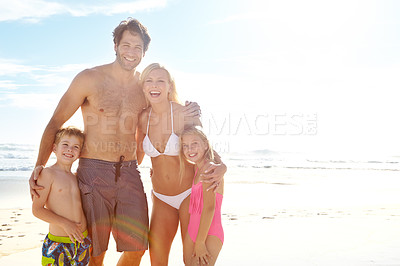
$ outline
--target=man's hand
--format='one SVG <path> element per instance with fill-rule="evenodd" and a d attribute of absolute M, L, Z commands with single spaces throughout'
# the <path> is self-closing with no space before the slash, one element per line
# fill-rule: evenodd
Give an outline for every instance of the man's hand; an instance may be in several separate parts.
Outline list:
<path fill-rule="evenodd" d="M 41 172 L 44 168 L 44 166 L 40 165 L 36 167 L 35 167 L 33 171 L 29 180 L 29 182 L 31 198 L 33 201 L 33 197 L 38 197 L 39 199 L 40 195 L 39 195 L 36 190 L 41 190 L 45 188 L 42 186 L 37 185 L 37 180 Z"/>
<path fill-rule="evenodd" d="M 200 106 L 196 103 L 198 102 L 192 102 L 186 101 L 185 103 L 185 107 L 183 111 L 184 116 L 193 117 L 200 117 L 201 115 L 201 111 Z"/>
<path fill-rule="evenodd" d="M 200 175 L 200 178 L 202 182 L 211 183 L 211 184 L 207 189 L 207 191 L 212 190 L 213 190 L 215 193 L 218 188 L 223 178 L 223 177 L 227 170 L 227 168 L 225 164 L 220 164 L 210 163 L 210 165 L 205 171 L 205 173 Z"/>

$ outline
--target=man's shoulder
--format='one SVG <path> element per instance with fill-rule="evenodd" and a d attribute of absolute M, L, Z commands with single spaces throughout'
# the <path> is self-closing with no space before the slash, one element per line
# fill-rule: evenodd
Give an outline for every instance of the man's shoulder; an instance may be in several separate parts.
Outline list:
<path fill-rule="evenodd" d="M 89 79 L 98 78 L 104 76 L 107 72 L 107 65 L 102 65 L 100 66 L 96 66 L 91 68 L 87 68 L 80 72 L 77 76 L 77 77 L 84 78 L 91 78 Z"/>
<path fill-rule="evenodd" d="M 87 96 L 91 95 L 104 81 L 107 75 L 107 69 L 106 65 L 102 65 L 104 66 L 98 66 L 91 68 L 84 69 L 84 70 L 77 74 L 75 78 L 71 87 L 71 88 L 80 90 L 79 91 L 79 92 L 88 94 L 87 95 Z"/>

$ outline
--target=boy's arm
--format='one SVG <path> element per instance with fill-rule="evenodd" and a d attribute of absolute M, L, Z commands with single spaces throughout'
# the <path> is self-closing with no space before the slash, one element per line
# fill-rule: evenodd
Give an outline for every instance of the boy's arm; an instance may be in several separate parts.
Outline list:
<path fill-rule="evenodd" d="M 203 208 L 201 216 L 199 228 L 195 243 L 193 256 L 195 256 L 195 261 L 202 265 L 208 264 L 208 260 L 212 257 L 211 256 L 207 249 L 205 244 L 206 240 L 213 218 L 215 210 L 216 198 L 216 194 L 212 191 L 207 189 L 209 185 L 202 183 L 203 195 Z"/>
<path fill-rule="evenodd" d="M 73 222 L 63 217 L 56 214 L 45 207 L 47 201 L 49 196 L 54 179 L 49 169 L 43 169 L 40 175 L 40 180 L 38 180 L 39 185 L 43 186 L 43 190 L 37 191 L 40 195 L 40 197 L 33 197 L 32 210 L 33 215 L 42 220 L 51 224 L 55 224 L 61 227 L 67 234 L 71 241 L 75 241 L 75 238 L 78 242 L 83 243 L 83 235 L 80 228 L 79 224 Z"/>

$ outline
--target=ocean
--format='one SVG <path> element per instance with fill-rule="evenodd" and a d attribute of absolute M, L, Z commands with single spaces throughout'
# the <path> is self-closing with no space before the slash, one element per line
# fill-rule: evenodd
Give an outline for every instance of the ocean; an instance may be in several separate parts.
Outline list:
<path fill-rule="evenodd" d="M 294 184 L 301 184 L 304 180 L 304 176 L 314 176 L 313 180 L 320 178 L 324 178 L 329 173 L 340 171 L 348 171 L 358 173 L 361 171 L 372 171 L 379 177 L 379 173 L 400 172 L 400 156 L 353 156 L 349 155 L 335 156 L 297 152 L 282 152 L 264 149 L 244 152 L 228 152 L 220 154 L 228 167 L 228 171 L 225 180 L 226 184 L 235 183 Z M 4 143 L 0 145 L 0 190 L 1 208 L 30 207 L 30 202 L 28 184 L 28 180 L 36 160 L 38 150 L 38 146 L 27 144 Z M 145 158 L 140 168 L 142 175 L 142 180 L 146 187 L 151 186 L 148 176 L 149 168 L 151 164 L 149 159 Z M 55 157 L 51 155 L 48 166 L 55 162 Z M 74 163 L 73 170 L 77 168 L 77 163 Z"/>

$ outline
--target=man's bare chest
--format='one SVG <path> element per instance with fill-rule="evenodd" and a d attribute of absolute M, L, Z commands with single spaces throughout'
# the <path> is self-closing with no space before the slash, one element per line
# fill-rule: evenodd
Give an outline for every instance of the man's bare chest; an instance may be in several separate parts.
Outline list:
<path fill-rule="evenodd" d="M 93 95 L 88 99 L 90 104 L 92 108 L 96 109 L 97 112 L 102 114 L 106 116 L 118 117 L 131 114 L 138 115 L 142 111 L 145 106 L 145 100 L 143 94 L 141 90 L 134 86 L 135 87 L 115 87 L 101 88 Z"/>

